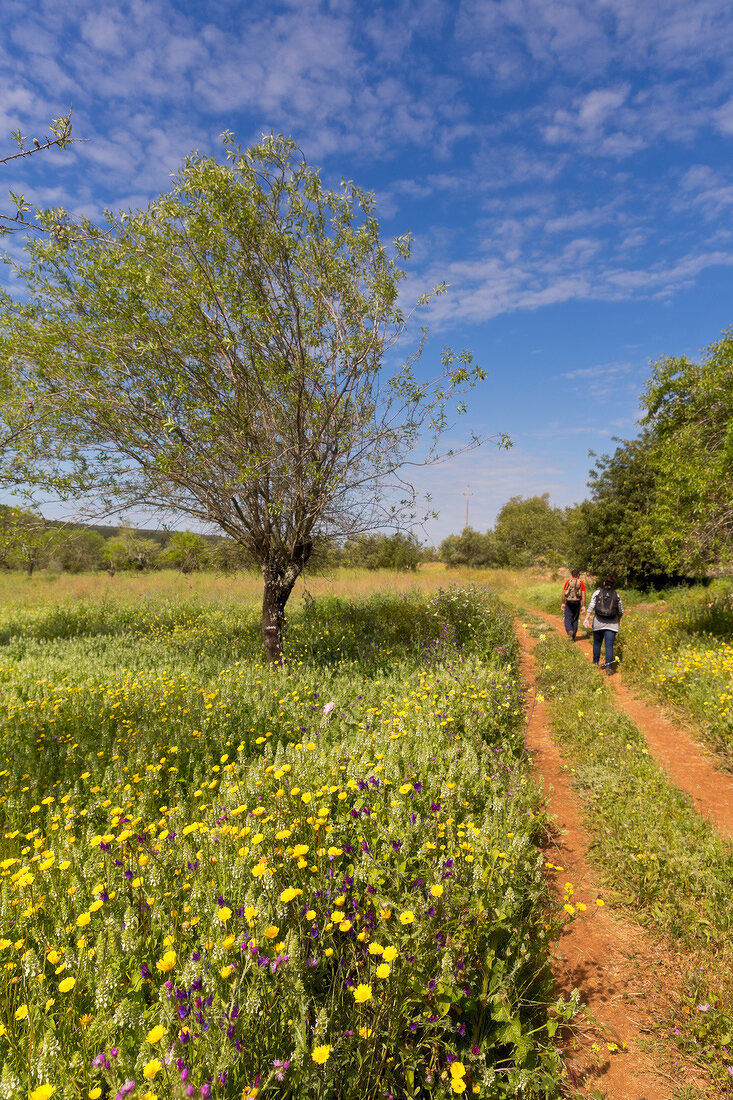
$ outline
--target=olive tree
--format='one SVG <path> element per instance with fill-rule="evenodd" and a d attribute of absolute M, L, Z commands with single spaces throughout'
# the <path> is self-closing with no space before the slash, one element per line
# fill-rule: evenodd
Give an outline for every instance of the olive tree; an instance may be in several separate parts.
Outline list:
<path fill-rule="evenodd" d="M 464 407 L 459 395 L 484 375 L 469 353 L 444 350 L 434 375 L 425 381 L 414 370 L 427 334 L 418 331 L 411 352 L 398 361 L 395 345 L 412 323 L 413 311 L 404 313 L 397 298 L 411 244 L 408 235 L 383 244 L 371 195 L 346 182 L 329 191 L 289 139 L 271 137 L 246 151 L 225 134 L 226 162 L 192 154 L 175 177 L 171 189 L 141 211 L 110 215 L 104 232 L 55 235 L 28 243 L 29 259 L 21 271 L 28 291 L 25 302 L 6 302 L 0 321 L 0 357 L 14 400 L 5 404 L 6 432 L 31 404 L 38 425 L 31 437 L 23 433 L 4 467 L 8 480 L 45 487 L 70 500 L 86 499 L 101 514 L 145 508 L 175 513 L 212 526 L 239 543 L 264 574 L 262 633 L 269 661 L 281 662 L 285 605 L 318 537 L 342 537 L 414 520 L 418 497 L 404 470 L 408 464 L 442 460 L 438 441 Z"/>

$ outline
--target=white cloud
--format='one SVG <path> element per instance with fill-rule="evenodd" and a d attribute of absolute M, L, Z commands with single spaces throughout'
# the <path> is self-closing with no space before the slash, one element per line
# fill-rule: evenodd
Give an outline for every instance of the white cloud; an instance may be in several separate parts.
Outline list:
<path fill-rule="evenodd" d="M 570 108 L 557 109 L 552 120 L 543 130 L 543 136 L 550 145 L 575 144 L 582 147 L 583 151 L 594 151 L 610 157 L 621 158 L 629 156 L 644 145 L 645 141 L 640 133 L 632 131 L 633 111 L 624 110 L 631 89 L 627 84 L 614 88 L 596 89 L 576 99 Z"/>
<path fill-rule="evenodd" d="M 720 132 L 726 135 L 733 135 L 733 97 L 714 112 L 714 120 L 716 125 Z"/>
<path fill-rule="evenodd" d="M 507 60 L 513 62 L 514 80 L 537 79 L 537 66 L 573 73 L 593 71 L 600 72 L 620 67 L 646 70 L 651 65 L 664 70 L 701 66 L 713 59 L 726 61 L 733 47 L 733 26 L 728 5 L 722 0 L 698 0 L 692 5 L 686 0 L 558 0 L 495 0 L 490 5 L 480 0 L 462 0 L 458 25 L 460 35 L 474 43 L 474 61 L 486 70 L 501 71 L 501 58 L 505 58 L 503 69 L 511 73 Z"/>

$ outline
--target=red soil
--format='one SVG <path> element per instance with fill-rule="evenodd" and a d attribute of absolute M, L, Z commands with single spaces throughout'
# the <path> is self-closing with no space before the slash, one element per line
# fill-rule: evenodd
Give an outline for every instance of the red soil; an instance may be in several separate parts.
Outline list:
<path fill-rule="evenodd" d="M 567 880 L 575 885 L 575 897 L 588 907 L 568 924 L 556 947 L 553 970 L 559 993 L 568 996 L 575 987 L 599 1026 L 588 1025 L 565 1049 L 564 1062 L 570 1084 L 588 1091 L 596 1089 L 613 1100 L 670 1100 L 675 1090 L 641 1046 L 648 1045 L 655 1021 L 669 1014 L 669 998 L 655 984 L 651 972 L 658 963 L 658 948 L 643 931 L 607 908 L 595 905 L 601 890 L 588 858 L 590 839 L 582 824 L 582 808 L 549 730 L 546 704 L 536 699 L 529 716 L 526 740 L 545 790 L 549 811 L 557 823 L 553 847 L 547 850 L 547 860 L 563 870 L 550 872 L 559 900 Z M 522 679 L 531 689 L 535 681 L 534 640 L 520 630 Z M 608 1043 L 617 1044 L 619 1051 L 609 1052 Z"/>
<path fill-rule="evenodd" d="M 611 1100 L 671 1100 L 686 1085 L 712 1096 L 709 1084 L 693 1064 L 683 1064 L 679 1052 L 660 1036 L 658 1024 L 672 1019 L 679 996 L 680 977 L 692 964 L 691 958 L 660 941 L 621 914 L 595 904 L 600 887 L 588 854 L 591 840 L 582 823 L 582 805 L 571 784 L 569 772 L 550 733 L 545 704 L 535 696 L 534 639 L 520 629 L 523 679 L 534 701 L 525 738 L 546 793 L 549 811 L 558 825 L 553 848 L 547 852 L 548 861 L 563 868 L 550 873 L 559 899 L 566 881 L 574 883 L 576 897 L 589 907 L 569 924 L 558 942 L 552 967 L 559 991 L 567 996 L 576 987 L 594 1020 L 565 1048 L 565 1064 L 570 1083 L 585 1095 L 602 1095 Z M 650 752 L 676 786 L 692 798 L 697 809 L 727 838 L 733 838 L 733 776 L 715 769 L 713 756 L 700 742 L 629 688 L 618 674 L 609 679 L 615 705 L 626 712 L 647 740 Z M 543 613 L 542 617 L 563 632 L 563 619 Z M 591 659 L 591 639 L 580 638 L 578 644 Z M 633 629 L 633 614 L 624 621 L 625 629 Z M 609 1041 L 624 1049 L 609 1054 Z"/>

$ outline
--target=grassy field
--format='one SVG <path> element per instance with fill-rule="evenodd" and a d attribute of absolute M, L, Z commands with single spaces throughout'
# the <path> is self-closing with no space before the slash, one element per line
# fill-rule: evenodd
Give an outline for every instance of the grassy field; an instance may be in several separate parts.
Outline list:
<path fill-rule="evenodd" d="M 560 1096 L 559 1026 L 576 1008 L 553 1000 L 546 950 L 565 912 L 549 904 L 542 875 L 543 811 L 524 757 L 516 643 L 509 616 L 484 588 L 446 587 L 446 575 L 426 570 L 415 579 L 358 574 L 308 582 L 314 602 L 292 598 L 286 669 L 273 671 L 262 662 L 257 610 L 259 581 L 201 576 L 2 578 L 0 622 L 0 784 L 0 1095 L 44 1100 L 49 1097 L 337 1097 Z"/>
<path fill-rule="evenodd" d="M 161 570 L 149 573 L 121 572 L 110 578 L 105 572 L 78 574 L 39 572 L 30 577 L 20 573 L 0 572 L 0 608 L 27 607 L 84 600 L 119 603 L 166 599 L 176 602 L 190 597 L 200 602 L 236 601 L 259 606 L 262 596 L 262 578 L 258 572 L 232 574 L 202 572 L 185 575 L 176 570 Z M 397 594 L 416 590 L 431 591 L 457 579 L 481 584 L 495 571 L 448 571 L 441 563 L 425 564 L 415 573 L 381 570 L 339 569 L 329 573 L 298 579 L 288 609 L 291 613 L 308 591 L 314 598 L 326 595 L 336 595 L 346 598 L 359 598 L 377 593 Z"/>

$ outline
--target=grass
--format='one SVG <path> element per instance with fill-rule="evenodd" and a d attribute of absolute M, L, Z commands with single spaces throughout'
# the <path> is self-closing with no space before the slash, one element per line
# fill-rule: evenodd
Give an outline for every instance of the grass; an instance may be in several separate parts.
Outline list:
<path fill-rule="evenodd" d="M 0 620 L 0 670 L 3 716 L 0 756 L 0 1093 L 24 1099 L 175 1096 L 348 1098 L 477 1095 L 554 1097 L 562 1092 L 558 1028 L 576 1009 L 553 998 L 546 948 L 565 914 L 551 910 L 542 874 L 543 809 L 523 752 L 516 644 L 509 614 L 483 589 L 416 583 L 355 599 L 333 594 L 293 606 L 288 627 L 288 665 L 277 671 L 262 664 L 253 579 L 155 577 L 126 577 L 109 594 L 105 578 L 37 578 L 6 602 Z M 344 581 L 368 589 L 379 578 L 359 575 Z"/>
<path fill-rule="evenodd" d="M 697 814 L 691 800 L 671 785 L 649 754 L 643 736 L 626 715 L 613 708 L 608 686 L 578 651 L 563 639 L 548 637 L 536 647 L 540 685 L 550 701 L 553 728 L 562 745 L 585 806 L 585 820 L 592 837 L 596 862 L 619 903 L 674 945 L 683 945 L 691 952 L 686 994 L 682 996 L 679 1017 L 670 1028 L 669 1037 L 712 1070 L 720 1087 L 729 1086 L 733 1064 L 733 987 L 731 983 L 731 938 L 733 924 L 733 847 Z"/>
<path fill-rule="evenodd" d="M 78 600 L 113 603 L 138 603 L 149 599 L 177 601 L 191 599 L 200 604 L 234 600 L 253 606 L 261 606 L 262 578 L 258 572 L 242 572 L 230 575 L 212 572 L 202 572 L 185 575 L 175 570 L 161 570 L 149 573 L 119 572 L 111 578 L 104 572 L 80 574 L 57 574 L 41 571 L 29 576 L 15 572 L 0 572 L 0 608 L 31 607 L 41 604 L 74 602 Z M 307 592 L 317 599 L 327 595 L 339 595 L 351 600 L 378 593 L 395 594 L 414 591 L 429 592 L 454 581 L 480 582 L 486 578 L 469 571 L 448 573 L 440 563 L 430 563 L 414 573 L 401 573 L 385 570 L 340 569 L 322 575 L 306 576 L 297 582 L 291 598 L 290 608 L 296 608 Z"/>

